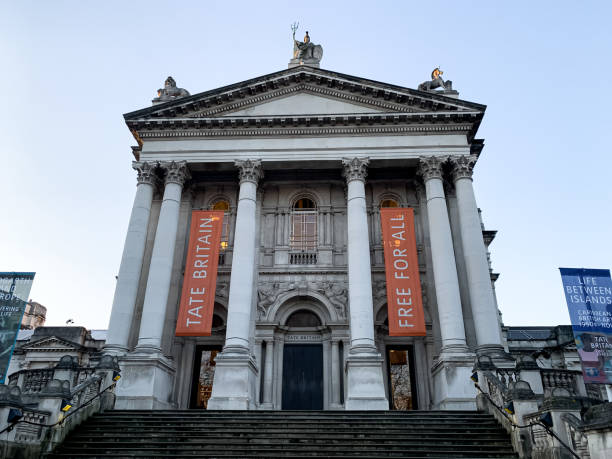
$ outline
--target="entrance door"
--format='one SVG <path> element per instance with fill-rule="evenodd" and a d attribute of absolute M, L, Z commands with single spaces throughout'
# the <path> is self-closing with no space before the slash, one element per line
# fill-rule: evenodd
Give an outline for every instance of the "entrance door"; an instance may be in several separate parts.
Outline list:
<path fill-rule="evenodd" d="M 190 406 L 190 408 L 199 408 L 206 409 L 208 401 L 211 395 L 215 369 L 215 358 L 217 353 L 221 351 L 221 346 L 196 346 Z"/>
<path fill-rule="evenodd" d="M 403 346 L 399 347 L 387 347 L 387 370 L 389 389 L 389 401 L 391 410 L 410 410 L 417 409 L 416 382 L 414 367 L 414 358 L 412 346 Z"/>
<path fill-rule="evenodd" d="M 285 344 L 283 354 L 282 410 L 323 410 L 323 350 L 321 344 Z"/>

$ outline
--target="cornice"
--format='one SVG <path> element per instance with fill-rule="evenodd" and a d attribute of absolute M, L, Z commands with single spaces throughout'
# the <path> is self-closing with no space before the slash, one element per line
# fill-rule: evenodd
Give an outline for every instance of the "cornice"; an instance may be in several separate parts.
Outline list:
<path fill-rule="evenodd" d="M 334 91 L 357 97 L 365 97 L 369 106 L 377 102 L 389 104 L 399 104 L 404 108 L 399 111 L 410 111 L 414 109 L 426 111 L 450 111 L 473 110 L 483 113 L 487 106 L 484 105 L 431 93 L 357 77 L 327 70 L 304 67 L 296 67 L 193 95 L 125 114 L 126 121 L 143 116 L 148 117 L 173 117 L 206 111 L 214 107 L 222 109 L 221 105 L 234 104 L 236 100 L 245 99 L 276 91 L 280 88 L 287 88 L 304 85 L 323 91 Z"/>
<path fill-rule="evenodd" d="M 471 127 L 482 119 L 482 113 L 476 111 L 454 112 L 445 111 L 436 113 L 394 112 L 343 114 L 278 115 L 256 116 L 234 116 L 194 118 L 186 117 L 152 118 L 137 118 L 126 121 L 129 127 L 140 131 L 161 128 L 169 130 L 195 128 L 207 128 L 232 129 L 253 127 L 257 128 L 274 127 L 293 127 L 318 125 L 345 126 L 366 124 L 370 125 L 403 124 L 467 124 Z"/>
<path fill-rule="evenodd" d="M 470 131 L 473 126 L 466 124 L 455 124 L 453 125 L 401 126 L 345 127 L 288 128 L 222 129 L 206 129 L 144 130 L 139 132 L 139 136 L 143 139 L 151 139 L 185 137 L 260 137 L 271 136 L 276 137 L 281 136 L 332 136 L 375 135 L 383 134 L 392 135 L 427 133 L 443 133 L 458 132 L 465 133 Z"/>

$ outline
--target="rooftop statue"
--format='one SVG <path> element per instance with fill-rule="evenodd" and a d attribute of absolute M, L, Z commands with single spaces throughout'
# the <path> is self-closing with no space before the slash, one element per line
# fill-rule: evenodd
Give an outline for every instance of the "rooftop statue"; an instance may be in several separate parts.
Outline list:
<path fill-rule="evenodd" d="M 293 36 L 294 45 L 293 52 L 293 59 L 290 59 L 289 68 L 301 65 L 306 65 L 316 67 L 318 68 L 323 54 L 323 49 L 321 45 L 315 45 L 310 41 L 310 37 L 307 30 L 303 43 L 295 39 L 295 34 L 299 26 L 298 22 L 291 25 Z"/>
<path fill-rule="evenodd" d="M 165 81 L 164 88 L 158 89 L 157 94 L 157 98 L 153 98 L 153 104 L 160 103 L 176 99 L 182 97 L 189 96 L 190 94 L 186 89 L 182 88 L 178 88 L 175 81 L 171 75 Z"/>
<path fill-rule="evenodd" d="M 438 66 L 431 72 L 431 81 L 424 82 L 418 86 L 418 90 L 423 91 L 431 91 L 437 88 L 441 88 L 445 91 L 440 92 L 452 91 L 452 81 L 444 81 L 441 76 L 443 72 Z"/>

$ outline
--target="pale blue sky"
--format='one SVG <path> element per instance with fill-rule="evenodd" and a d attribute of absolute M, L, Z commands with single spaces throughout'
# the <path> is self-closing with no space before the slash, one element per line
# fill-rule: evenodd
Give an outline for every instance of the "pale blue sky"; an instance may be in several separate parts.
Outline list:
<path fill-rule="evenodd" d="M 611 268 L 612 187 L 610 181 L 612 162 L 610 145 L 612 92 L 611 2 L 448 2 L 440 1 L 298 2 L 102 2 L 0 1 L 0 53 L 2 57 L 0 131 L 0 271 L 37 271 L 30 297 L 48 307 L 48 325 L 61 325 L 69 318 L 89 328 L 106 328 L 135 186 L 130 146 L 135 143 L 123 121 L 122 113 L 147 107 L 168 74 L 193 94 L 286 68 L 292 49 L 290 25 L 295 19 L 324 49 L 322 68 L 413 88 L 428 78 L 433 67 L 440 65 L 463 98 L 489 106 L 478 136 L 487 142 L 475 172 L 475 190 L 487 227 L 500 231 L 491 248 L 494 269 L 502 274 L 497 284 L 498 300 L 506 325 L 529 325 L 569 323 L 558 266 Z"/>

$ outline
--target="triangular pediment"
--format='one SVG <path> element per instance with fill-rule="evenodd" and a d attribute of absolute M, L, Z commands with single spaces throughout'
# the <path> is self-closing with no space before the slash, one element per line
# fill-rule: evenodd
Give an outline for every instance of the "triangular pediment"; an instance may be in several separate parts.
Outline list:
<path fill-rule="evenodd" d="M 317 95 L 305 89 L 303 91 L 297 92 L 287 96 L 279 96 L 267 102 L 253 104 L 246 107 L 235 110 L 229 110 L 222 113 L 222 116 L 269 116 L 316 115 L 351 114 L 376 113 L 380 113 L 386 110 L 369 105 L 346 101 L 336 97 L 326 97 Z"/>
<path fill-rule="evenodd" d="M 332 116 L 337 115 L 395 113 L 410 114 L 483 113 L 485 106 L 431 92 L 427 92 L 383 83 L 325 70 L 306 67 L 296 67 L 209 91 L 177 99 L 123 115 L 129 125 L 131 121 L 237 117 L 266 117 L 311 115 Z"/>
<path fill-rule="evenodd" d="M 47 350 L 60 351 L 74 351 L 79 350 L 83 347 L 81 345 L 59 338 L 55 336 L 48 336 L 50 337 L 45 337 L 33 342 L 29 342 L 19 347 L 22 350 L 37 351 Z"/>

